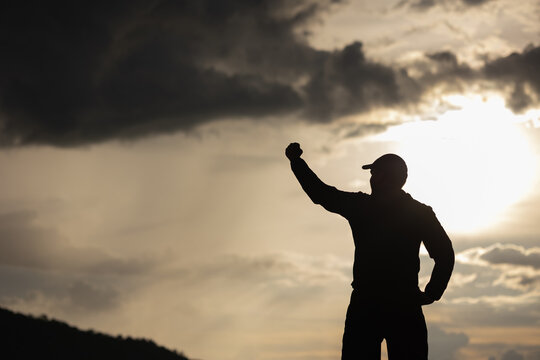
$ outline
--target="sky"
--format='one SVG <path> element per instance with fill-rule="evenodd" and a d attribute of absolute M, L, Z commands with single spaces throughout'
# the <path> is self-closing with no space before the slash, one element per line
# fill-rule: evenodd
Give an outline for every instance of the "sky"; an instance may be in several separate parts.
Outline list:
<path fill-rule="evenodd" d="M 260 360 L 338 359 L 352 276 L 353 244 L 347 221 L 311 203 L 293 176 L 283 150 L 292 141 L 301 143 L 304 158 L 323 181 L 344 190 L 369 192 L 369 174 L 360 168 L 388 151 L 400 154 L 410 167 L 405 191 L 432 207 L 451 238 L 457 255 L 454 273 L 442 300 L 424 308 L 429 330 L 430 358 L 441 360 L 540 360 L 540 16 L 540 2 L 531 0 L 352 0 L 116 1 L 1 2 L 0 18 L 0 306 L 35 315 L 44 314 L 84 329 L 146 338 L 200 360 Z M 427 283 L 433 263 L 422 249 L 420 287 Z"/>

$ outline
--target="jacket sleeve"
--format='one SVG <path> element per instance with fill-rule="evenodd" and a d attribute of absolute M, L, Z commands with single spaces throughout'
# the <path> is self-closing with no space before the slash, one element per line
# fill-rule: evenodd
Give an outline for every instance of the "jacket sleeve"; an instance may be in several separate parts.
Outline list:
<path fill-rule="evenodd" d="M 422 224 L 423 230 L 423 242 L 430 256 L 434 260 L 435 264 L 431 276 L 430 280 L 426 286 L 425 291 L 426 295 L 435 300 L 439 300 L 444 292 L 451 276 L 453 270 L 455 259 L 454 252 L 451 241 L 430 207 L 429 207 Z"/>
<path fill-rule="evenodd" d="M 309 167 L 303 159 L 298 158 L 291 161 L 291 168 L 293 172 L 303 189 L 313 202 L 322 206 L 327 210 L 341 215 L 346 217 L 350 211 L 353 200 L 356 193 L 341 191 L 322 182 L 317 176 Z"/>

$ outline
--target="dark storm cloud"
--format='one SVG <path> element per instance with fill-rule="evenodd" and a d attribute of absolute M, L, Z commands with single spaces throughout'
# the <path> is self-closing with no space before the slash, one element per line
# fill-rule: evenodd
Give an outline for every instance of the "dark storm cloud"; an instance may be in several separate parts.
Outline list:
<path fill-rule="evenodd" d="M 438 52 L 425 55 L 430 59 L 433 60 L 442 64 L 447 64 L 447 66 L 453 67 L 457 67 L 458 63 L 456 55 L 449 51 L 441 51 L 443 52 Z"/>
<path fill-rule="evenodd" d="M 459 90 L 464 83 L 469 83 L 479 79 L 480 75 L 467 64 L 459 61 L 457 57 L 453 52 L 447 51 L 440 51 L 442 52 L 429 53 L 425 55 L 427 61 L 418 61 L 412 66 L 422 75 L 416 79 L 422 87 L 424 91 L 435 86 L 444 86 L 450 90 Z"/>
<path fill-rule="evenodd" d="M 45 270 L 64 270 L 95 274 L 109 274 L 124 275 L 136 274 L 146 271 L 153 265 L 146 261 L 117 258 L 104 252 L 97 248 L 85 247 L 76 247 L 60 234 L 53 229 L 36 225 L 34 221 L 36 216 L 30 212 L 19 212 L 0 215 L 0 265 Z"/>
<path fill-rule="evenodd" d="M 468 5 L 474 6 L 479 5 L 486 3 L 492 0 L 462 0 L 462 2 Z"/>
<path fill-rule="evenodd" d="M 308 115 L 312 118 L 324 120 L 336 116 L 365 111 L 371 107 L 397 104 L 401 100 L 395 71 L 389 67 L 366 60 L 360 42 L 356 42 L 347 46 L 342 50 L 331 53 L 321 67 L 314 72 L 309 82 L 304 88 L 308 102 Z"/>
<path fill-rule="evenodd" d="M 307 45 L 308 25 L 318 20 L 338 0 L 269 1 L 158 1 L 150 2 L 117 0 L 106 2 L 4 2 L 0 9 L 1 24 L 0 39 L 3 54 L 0 60 L 0 145 L 50 144 L 58 146 L 70 146 L 101 141 L 113 138 L 131 138 L 150 134 L 189 129 L 205 121 L 234 116 L 260 117 L 300 111 L 318 121 L 328 121 L 331 117 L 367 110 L 373 106 L 395 104 L 400 98 L 393 69 L 366 60 L 359 42 L 333 52 L 315 50 Z"/>
<path fill-rule="evenodd" d="M 421 9 L 425 9 L 430 8 L 436 5 L 436 1 L 434 0 L 420 0 L 410 3 L 410 5 L 412 8 Z"/>
<path fill-rule="evenodd" d="M 106 2 L 95 1 L 71 2 L 54 1 L 1 2 L 0 10 L 0 147 L 38 144 L 73 146 L 95 143 L 112 139 L 130 139 L 155 134 L 189 130 L 205 122 L 230 117 L 262 118 L 293 114 L 314 122 L 327 122 L 345 115 L 365 112 L 378 107 L 391 107 L 414 104 L 434 86 L 444 84 L 448 91 L 459 90 L 459 83 L 475 81 L 482 77 L 514 87 L 508 103 L 515 110 L 524 110 L 536 101 L 529 92 L 539 92 L 538 48 L 488 62 L 484 72 L 473 71 L 451 52 L 427 53 L 427 66 L 417 66 L 421 76 L 412 78 L 406 70 L 366 59 L 361 42 L 355 42 L 335 51 L 318 50 L 308 45 L 309 29 L 340 1 L 286 0 L 185 1 L 157 0 L 152 2 L 115 0 Z M 480 1 L 465 1 L 470 5 Z"/>
<path fill-rule="evenodd" d="M 540 98 L 540 46 L 529 45 L 520 53 L 515 52 L 507 56 L 490 61 L 484 66 L 484 72 L 487 79 L 494 80 L 504 84 L 511 84 L 515 87 L 506 103 L 515 111 L 518 112 L 523 110 L 535 102 L 530 95 L 535 95 L 537 102 Z M 524 91 L 527 86 L 533 94 L 528 94 Z"/>
<path fill-rule="evenodd" d="M 521 52 L 515 52 L 509 55 L 493 59 L 486 59 L 483 66 L 479 68 L 473 68 L 466 63 L 459 60 L 457 55 L 450 51 L 444 51 L 426 54 L 426 59 L 410 64 L 410 69 L 414 69 L 419 75 L 414 79 L 421 92 L 425 92 L 436 86 L 442 87 L 447 91 L 463 91 L 467 86 L 475 84 L 491 91 L 495 88 L 506 95 L 506 106 L 516 113 L 521 112 L 540 103 L 540 51 L 540 46 L 529 45 Z"/>
<path fill-rule="evenodd" d="M 342 139 L 352 138 L 356 138 L 364 136 L 370 134 L 374 134 L 383 132 L 389 127 L 387 126 L 396 125 L 391 123 L 389 124 L 365 123 L 347 123 L 334 130 L 333 133 Z"/>
<path fill-rule="evenodd" d="M 203 65 L 205 61 L 226 51 L 227 36 L 236 36 L 222 32 L 222 28 L 248 17 L 254 22 L 261 21 L 281 31 L 292 26 L 291 19 L 275 19 L 259 10 L 255 2 L 232 3 L 188 1 L 133 2 L 129 1 L 92 2 L 54 2 L 4 2 L 0 9 L 2 25 L 0 39 L 2 45 L 0 103 L 2 115 L 0 143 L 4 145 L 47 143 L 66 145 L 97 141 L 112 137 L 131 137 L 150 133 L 189 128 L 200 121 L 219 116 L 277 114 L 299 106 L 299 96 L 288 86 L 250 74 L 228 74 Z M 279 6 L 266 5 L 272 10 L 279 11 Z"/>
<path fill-rule="evenodd" d="M 277 41 L 290 37 L 293 26 L 317 11 L 318 6 L 307 2 L 294 13 L 282 4 L 260 1 L 215 2 L 181 1 L 133 2 L 129 1 L 89 2 L 4 2 L 0 9 L 2 56 L 0 62 L 0 103 L 2 115 L 0 142 L 4 145 L 43 143 L 66 145 L 97 141 L 113 137 L 129 137 L 190 127 L 199 122 L 216 117 L 277 114 L 299 107 L 299 95 L 289 86 L 255 74 L 215 70 L 213 58 L 231 58 L 231 43 L 235 42 L 246 51 L 248 60 L 257 63 L 256 55 L 264 58 L 267 54 L 257 52 L 250 44 L 260 47 L 265 35 Z M 258 44 L 249 38 L 252 32 L 262 36 Z M 242 44 L 242 31 L 246 32 L 247 44 Z"/>

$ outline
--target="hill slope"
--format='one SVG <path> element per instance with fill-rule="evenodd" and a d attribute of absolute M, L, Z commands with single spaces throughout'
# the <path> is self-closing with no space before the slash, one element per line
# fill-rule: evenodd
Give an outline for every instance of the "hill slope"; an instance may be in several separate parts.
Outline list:
<path fill-rule="evenodd" d="M 116 337 L 92 331 L 83 331 L 62 322 L 42 317 L 38 318 L 17 313 L 0 308 L 0 335 L 1 341 L 0 357 L 4 359 L 43 359 L 70 360 L 77 359 L 86 360 L 131 359 L 136 360 L 140 359 L 163 360 L 188 360 L 185 356 L 157 345 L 152 340 Z"/>

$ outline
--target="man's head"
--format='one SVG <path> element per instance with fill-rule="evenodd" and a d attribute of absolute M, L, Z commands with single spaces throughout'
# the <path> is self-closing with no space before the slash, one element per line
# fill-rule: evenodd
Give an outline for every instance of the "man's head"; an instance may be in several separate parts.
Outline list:
<path fill-rule="evenodd" d="M 407 167 L 405 161 L 397 155 L 393 154 L 385 154 L 377 159 L 371 164 L 362 166 L 363 169 L 371 169 L 371 175 L 370 182 L 373 193 L 386 192 L 392 192 L 401 189 L 405 183 L 407 178 Z"/>

